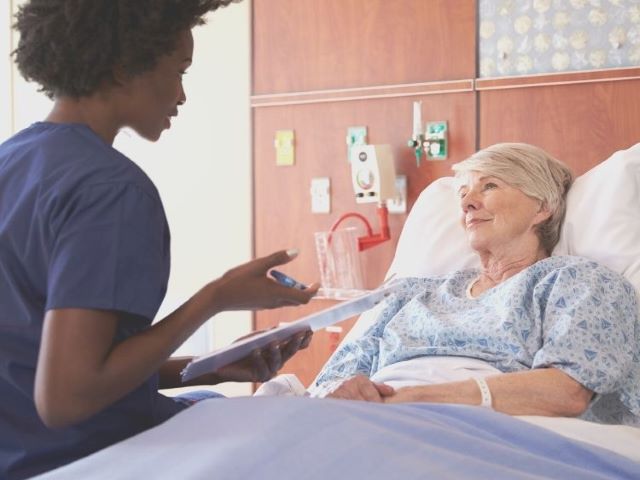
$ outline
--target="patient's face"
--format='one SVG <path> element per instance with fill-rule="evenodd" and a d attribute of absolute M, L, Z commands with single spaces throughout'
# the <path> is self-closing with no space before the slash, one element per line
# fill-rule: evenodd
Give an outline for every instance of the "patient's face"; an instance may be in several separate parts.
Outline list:
<path fill-rule="evenodd" d="M 462 225 L 466 232 L 471 248 L 479 252 L 487 251 L 496 252 L 509 248 L 524 245 L 533 245 L 536 249 L 540 246 L 534 229 L 535 225 L 545 220 L 550 215 L 545 210 L 541 210 L 541 202 L 526 195 L 520 190 L 509 185 L 496 177 L 488 176 L 480 172 L 471 172 L 461 184 L 459 190 L 462 212 Z"/>

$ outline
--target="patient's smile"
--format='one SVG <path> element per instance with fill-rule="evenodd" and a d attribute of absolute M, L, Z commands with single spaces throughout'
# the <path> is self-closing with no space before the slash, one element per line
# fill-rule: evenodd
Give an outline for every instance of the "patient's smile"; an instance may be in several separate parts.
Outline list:
<path fill-rule="evenodd" d="M 470 219 L 466 219 L 466 227 L 467 229 L 471 229 L 482 223 L 490 221 L 490 219 L 485 219 L 474 218 Z"/>

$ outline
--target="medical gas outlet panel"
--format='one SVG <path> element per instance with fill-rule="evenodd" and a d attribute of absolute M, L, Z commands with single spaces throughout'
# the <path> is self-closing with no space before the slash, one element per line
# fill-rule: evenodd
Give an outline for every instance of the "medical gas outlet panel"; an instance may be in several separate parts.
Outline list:
<path fill-rule="evenodd" d="M 353 186 L 357 203 L 381 203 L 396 197 L 396 177 L 393 157 L 390 145 L 358 145 L 352 147 L 350 159 Z"/>

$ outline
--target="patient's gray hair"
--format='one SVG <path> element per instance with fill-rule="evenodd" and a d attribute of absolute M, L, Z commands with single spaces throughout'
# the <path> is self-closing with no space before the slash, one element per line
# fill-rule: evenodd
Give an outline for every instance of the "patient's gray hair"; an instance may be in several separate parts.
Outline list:
<path fill-rule="evenodd" d="M 559 240 L 561 226 L 564 219 L 566 208 L 566 198 L 573 179 L 573 175 L 566 165 L 553 157 L 540 148 L 524 143 L 499 143 L 491 146 L 477 152 L 467 159 L 452 166 L 458 177 L 463 177 L 473 171 L 495 177 L 518 189 L 528 196 L 538 200 L 551 212 L 551 217 L 537 226 L 537 233 L 542 246 L 549 255 Z"/>

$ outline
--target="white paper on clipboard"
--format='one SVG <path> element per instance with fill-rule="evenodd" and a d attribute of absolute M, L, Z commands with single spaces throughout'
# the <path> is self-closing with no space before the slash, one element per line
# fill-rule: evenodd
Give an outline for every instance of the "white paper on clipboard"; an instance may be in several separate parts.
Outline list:
<path fill-rule="evenodd" d="M 281 341 L 300 331 L 311 330 L 316 331 L 352 317 L 372 308 L 395 290 L 393 284 L 375 290 L 362 296 L 341 303 L 317 313 L 312 314 L 303 318 L 242 340 L 203 356 L 197 358 L 190 362 L 181 373 L 182 381 L 184 382 L 213 371 L 241 359 L 257 348 L 262 348 L 274 341 Z"/>

